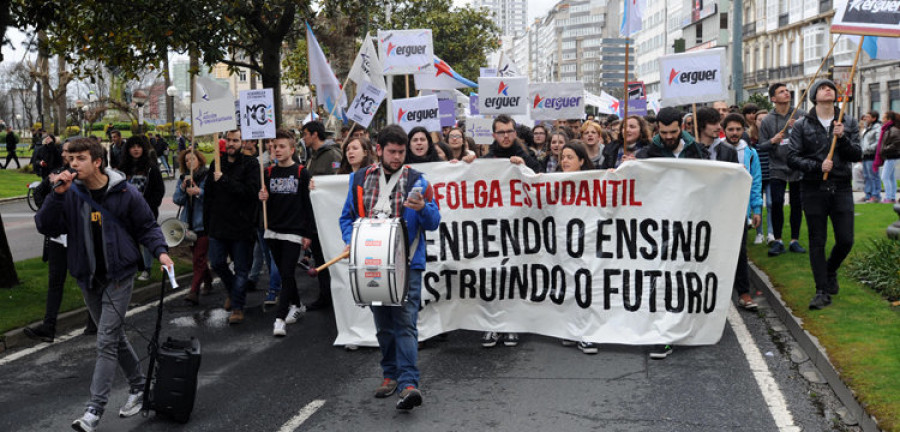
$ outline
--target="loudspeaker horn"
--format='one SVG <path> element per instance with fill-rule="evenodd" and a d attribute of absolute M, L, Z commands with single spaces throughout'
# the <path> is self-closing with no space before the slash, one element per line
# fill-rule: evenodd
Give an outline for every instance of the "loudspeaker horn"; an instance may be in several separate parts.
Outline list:
<path fill-rule="evenodd" d="M 170 218 L 163 221 L 160 225 L 163 234 L 168 247 L 174 247 L 186 240 L 192 242 L 196 240 L 196 234 L 188 230 L 188 227 L 183 222 L 176 218 Z"/>

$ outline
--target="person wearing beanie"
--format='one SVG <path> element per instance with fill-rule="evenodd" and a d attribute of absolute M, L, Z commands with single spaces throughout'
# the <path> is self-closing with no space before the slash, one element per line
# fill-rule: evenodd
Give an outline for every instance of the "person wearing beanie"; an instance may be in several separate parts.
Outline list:
<path fill-rule="evenodd" d="M 838 90 L 831 80 L 818 80 L 809 90 L 809 99 L 815 106 L 811 112 L 797 121 L 791 133 L 787 156 L 788 167 L 801 172 L 802 206 L 807 220 L 810 262 L 815 284 L 815 295 L 808 306 L 813 311 L 829 306 L 839 290 L 837 275 L 840 265 L 852 249 L 854 233 L 854 207 L 852 191 L 852 163 L 861 161 L 862 157 L 857 120 L 848 115 L 840 123 L 835 105 Z M 834 231 L 834 245 L 826 261 L 825 250 L 829 217 Z M 836 142 L 832 158 L 827 158 L 834 137 Z"/>

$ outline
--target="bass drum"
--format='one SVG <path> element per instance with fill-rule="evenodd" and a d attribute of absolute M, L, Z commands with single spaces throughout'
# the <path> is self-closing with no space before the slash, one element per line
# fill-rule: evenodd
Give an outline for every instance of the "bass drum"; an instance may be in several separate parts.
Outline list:
<path fill-rule="evenodd" d="M 353 297 L 358 306 L 402 306 L 406 301 L 408 290 L 408 278 L 409 268 L 407 231 L 403 218 L 361 218 L 354 221 L 349 259 L 350 286 Z"/>

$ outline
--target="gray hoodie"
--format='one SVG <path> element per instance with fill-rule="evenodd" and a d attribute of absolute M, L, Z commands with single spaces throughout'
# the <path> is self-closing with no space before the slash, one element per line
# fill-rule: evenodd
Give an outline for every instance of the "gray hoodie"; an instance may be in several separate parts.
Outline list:
<path fill-rule="evenodd" d="M 771 142 L 771 138 L 784 128 L 788 121 L 791 111 L 789 110 L 787 115 L 780 115 L 773 109 L 762 121 L 759 132 L 759 144 L 758 148 L 763 151 L 768 151 L 770 156 L 769 167 L 770 178 L 790 182 L 799 181 L 802 174 L 788 167 L 787 162 L 787 146 L 789 138 L 791 135 L 791 128 L 787 129 L 784 134 L 785 140 L 781 143 L 775 143 Z M 807 115 L 805 111 L 798 109 L 793 118 L 797 120 Z"/>

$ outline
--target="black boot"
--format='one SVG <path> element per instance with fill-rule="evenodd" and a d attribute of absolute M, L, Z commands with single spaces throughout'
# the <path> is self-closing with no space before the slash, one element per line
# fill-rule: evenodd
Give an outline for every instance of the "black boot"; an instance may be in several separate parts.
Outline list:
<path fill-rule="evenodd" d="M 39 340 L 43 342 L 52 343 L 54 339 L 55 335 L 55 330 L 54 326 L 43 323 L 33 328 L 27 327 L 22 332 L 28 337 L 35 340 Z"/>

